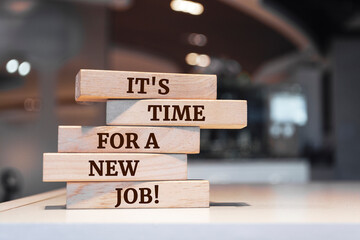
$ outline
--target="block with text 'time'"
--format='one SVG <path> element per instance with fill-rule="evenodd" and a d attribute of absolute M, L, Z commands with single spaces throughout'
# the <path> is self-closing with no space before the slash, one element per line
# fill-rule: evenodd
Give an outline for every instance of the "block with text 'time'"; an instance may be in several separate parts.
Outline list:
<path fill-rule="evenodd" d="M 167 126 L 198 126 L 204 129 L 239 129 L 247 126 L 247 102 L 243 100 L 173 100 L 156 99 L 152 100 L 113 100 L 107 101 L 106 120 L 108 125 L 144 125 Z"/>
<path fill-rule="evenodd" d="M 200 149 L 200 129 L 197 127 L 156 127 L 122 126 L 99 126 L 95 127 L 85 126 L 59 126 L 58 131 L 58 152 L 105 152 L 144 153 L 199 153 Z"/>
<path fill-rule="evenodd" d="M 187 179 L 187 155 L 183 154 L 148 154 L 132 153 L 128 154 L 124 153 L 44 153 L 43 158 L 43 182 L 50 182 L 85 181 L 139 181 L 162 180 L 182 180 Z"/>
<path fill-rule="evenodd" d="M 75 96 L 75 101 L 104 101 L 108 99 L 140 99 L 155 98 L 178 99 L 216 99 L 217 93 L 217 79 L 216 75 L 198 74 L 157 73 L 146 72 L 113 71 L 97 70 L 93 70 L 81 69 L 76 77 Z"/>
<path fill-rule="evenodd" d="M 141 182 L 67 182 L 67 208 L 174 208 L 209 207 L 209 182 L 204 180 L 189 180 L 185 181 L 163 181 Z"/>

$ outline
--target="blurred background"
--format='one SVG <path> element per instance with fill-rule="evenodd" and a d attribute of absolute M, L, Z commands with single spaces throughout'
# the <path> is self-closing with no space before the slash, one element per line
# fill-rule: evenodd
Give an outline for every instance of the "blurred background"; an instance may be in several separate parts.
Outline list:
<path fill-rule="evenodd" d="M 176 0 L 73 0 L 51 1 L 21 0 L 1 0 L 0 8 L 0 202 L 65 186 L 63 183 L 42 183 L 42 153 L 57 151 L 57 125 L 105 125 L 105 104 L 78 105 L 74 100 L 75 75 L 81 68 L 98 69 L 190 73 L 209 73 L 218 75 L 218 99 L 243 99 L 248 101 L 248 127 L 241 130 L 201 130 L 201 154 L 189 156 L 189 178 L 204 178 L 218 184 L 239 183 L 304 183 L 316 181 L 360 180 L 360 174 L 360 99 L 360 2 L 353 0 L 305 0 L 297 1 L 275 0 L 198 0 L 194 1 Z"/>

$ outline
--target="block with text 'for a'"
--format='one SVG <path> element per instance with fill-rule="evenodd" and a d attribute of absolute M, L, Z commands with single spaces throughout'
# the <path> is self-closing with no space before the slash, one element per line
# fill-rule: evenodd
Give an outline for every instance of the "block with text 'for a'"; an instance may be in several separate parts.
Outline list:
<path fill-rule="evenodd" d="M 157 99 L 155 100 L 113 100 L 107 101 L 106 120 L 108 125 L 144 125 L 167 126 L 198 126 L 205 129 L 237 129 L 244 128 L 247 124 L 247 102 L 243 100 L 173 100 Z"/>
<path fill-rule="evenodd" d="M 81 69 L 76 77 L 75 96 L 76 101 L 104 101 L 108 99 L 142 99 L 155 98 L 178 99 L 216 99 L 217 87 L 217 79 L 216 75 L 197 74 L 157 73 L 147 72 L 112 71 L 98 70 L 93 70 Z"/>
<path fill-rule="evenodd" d="M 200 129 L 197 127 L 158 127 L 104 126 L 93 127 L 83 126 L 59 126 L 58 137 L 58 152 L 110 152 L 139 153 L 199 153 L 200 149 Z"/>
<path fill-rule="evenodd" d="M 139 181 L 162 180 L 183 180 L 187 179 L 187 155 L 183 154 L 148 154 L 132 153 L 128 154 L 124 153 L 44 153 L 43 158 L 43 182 L 50 182 L 85 181 Z"/>
<path fill-rule="evenodd" d="M 67 182 L 67 208 L 174 208 L 209 207 L 209 182 L 204 180 L 189 180 L 185 181 L 163 181 L 141 182 Z"/>

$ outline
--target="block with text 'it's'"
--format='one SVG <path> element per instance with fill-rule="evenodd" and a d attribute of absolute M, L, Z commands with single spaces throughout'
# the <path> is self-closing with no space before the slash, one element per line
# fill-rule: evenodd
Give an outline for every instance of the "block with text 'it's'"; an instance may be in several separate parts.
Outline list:
<path fill-rule="evenodd" d="M 88 181 L 140 181 L 163 180 L 183 180 L 187 179 L 187 155 L 183 154 L 166 154 L 116 153 L 44 153 L 43 158 L 43 182 L 50 182 Z"/>
<path fill-rule="evenodd" d="M 93 70 L 81 69 L 76 77 L 75 96 L 76 101 L 105 101 L 108 99 L 145 99 L 152 98 L 175 99 L 216 99 L 217 89 L 217 79 L 216 75 L 198 74 L 159 73 L 147 72 L 112 71 L 98 70 Z"/>
<path fill-rule="evenodd" d="M 59 126 L 58 131 L 58 152 L 112 152 L 135 153 L 199 153 L 200 149 L 200 129 L 197 127 L 158 127 L 124 126 L 99 126 L 95 127 L 85 126 Z"/>
<path fill-rule="evenodd" d="M 239 129 L 244 128 L 247 124 L 247 102 L 243 100 L 173 100 L 156 99 L 152 100 L 113 100 L 107 101 L 106 116 L 107 125 L 142 125 L 165 126 L 197 126 L 204 129 Z"/>
<path fill-rule="evenodd" d="M 139 182 L 67 182 L 67 203 L 66 205 L 68 209 L 73 208 L 176 208 L 209 207 L 209 182 L 204 180 L 189 180 L 185 181 L 161 181 Z"/>

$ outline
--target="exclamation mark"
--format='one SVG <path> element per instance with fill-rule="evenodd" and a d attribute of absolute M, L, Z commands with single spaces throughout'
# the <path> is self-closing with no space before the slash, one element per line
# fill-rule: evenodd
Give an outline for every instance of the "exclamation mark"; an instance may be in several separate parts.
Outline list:
<path fill-rule="evenodd" d="M 158 193 L 159 185 L 155 185 L 155 199 L 157 199 L 153 202 L 157 203 L 155 204 L 159 203 L 158 197 Z"/>

